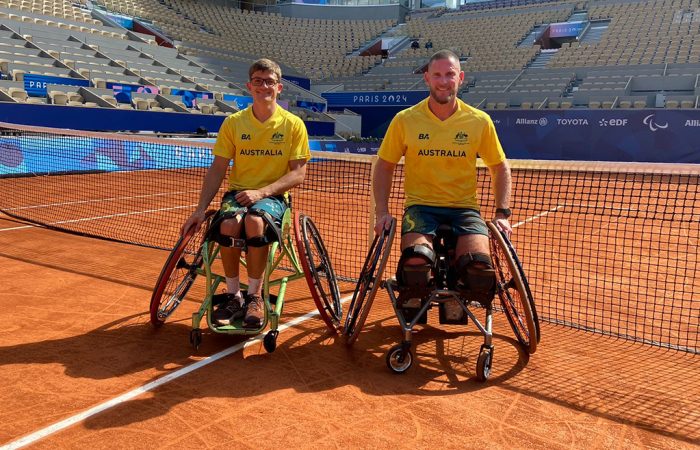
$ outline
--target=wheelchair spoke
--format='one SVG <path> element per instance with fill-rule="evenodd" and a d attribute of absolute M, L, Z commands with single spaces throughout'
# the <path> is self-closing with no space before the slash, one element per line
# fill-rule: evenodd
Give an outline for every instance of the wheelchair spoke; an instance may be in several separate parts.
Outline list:
<path fill-rule="evenodd" d="M 175 310 L 179 306 L 193 284 L 197 274 L 197 269 L 201 266 L 203 261 L 202 252 L 204 239 L 211 223 L 214 212 L 209 210 L 206 216 L 205 221 L 198 230 L 191 230 L 179 239 L 168 257 L 155 286 L 150 304 L 150 313 L 151 323 L 155 326 L 160 326 Z"/>
<path fill-rule="evenodd" d="M 334 332 L 339 327 L 342 316 L 342 309 L 340 301 L 340 294 L 335 274 L 328 254 L 317 227 L 309 217 L 296 213 L 294 218 L 296 244 L 299 251 L 301 265 L 304 270 L 304 274 L 315 304 L 323 321 L 329 329 Z"/>
<path fill-rule="evenodd" d="M 531 306 L 533 303 L 528 295 L 530 290 L 524 283 L 521 275 L 522 267 L 516 264 L 514 249 L 505 236 L 493 223 L 489 223 L 491 251 L 497 278 L 497 290 L 503 310 L 516 337 L 522 346 L 530 353 L 534 353 L 539 340 L 538 326 L 535 322 Z"/>

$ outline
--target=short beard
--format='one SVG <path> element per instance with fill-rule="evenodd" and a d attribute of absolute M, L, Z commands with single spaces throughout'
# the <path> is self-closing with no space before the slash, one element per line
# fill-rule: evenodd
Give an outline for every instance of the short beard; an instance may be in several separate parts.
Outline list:
<path fill-rule="evenodd" d="M 445 100 L 442 100 L 438 98 L 437 91 L 431 91 L 430 94 L 431 98 L 436 102 L 443 105 L 449 103 L 453 100 L 456 95 L 455 93 L 450 93 Z"/>

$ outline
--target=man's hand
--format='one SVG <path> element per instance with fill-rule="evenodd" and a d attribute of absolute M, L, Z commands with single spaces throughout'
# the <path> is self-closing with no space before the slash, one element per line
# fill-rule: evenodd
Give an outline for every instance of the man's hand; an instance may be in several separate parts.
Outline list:
<path fill-rule="evenodd" d="M 181 230 L 181 235 L 185 235 L 190 228 L 194 227 L 195 232 L 199 228 L 205 219 L 205 211 L 196 210 L 187 220 L 182 226 L 180 232 Z"/>
<path fill-rule="evenodd" d="M 508 219 L 501 217 L 500 218 L 498 214 L 494 220 L 494 221 L 497 227 L 498 228 L 505 233 L 509 240 L 511 238 L 512 232 L 512 227 L 509 222 Z"/>
<path fill-rule="evenodd" d="M 384 213 L 377 213 L 376 218 L 374 230 L 376 235 L 380 235 L 386 228 L 387 231 L 390 227 L 393 218 L 390 213 L 386 212 Z"/>
<path fill-rule="evenodd" d="M 262 199 L 266 197 L 261 191 L 257 190 L 245 190 L 237 193 L 235 197 L 236 201 L 241 205 L 247 207 L 251 207 L 253 204 Z"/>

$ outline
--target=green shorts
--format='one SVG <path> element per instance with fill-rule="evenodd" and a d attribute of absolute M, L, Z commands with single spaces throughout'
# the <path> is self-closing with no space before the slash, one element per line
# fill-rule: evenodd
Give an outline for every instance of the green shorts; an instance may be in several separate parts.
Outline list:
<path fill-rule="evenodd" d="M 450 225 L 455 236 L 474 234 L 480 234 L 488 236 L 488 228 L 485 222 L 480 215 L 479 211 L 468 208 L 457 208 L 439 207 L 419 205 L 413 205 L 405 209 L 402 221 L 402 225 L 401 234 L 412 233 L 418 233 L 435 237 L 437 229 L 441 225 Z"/>
<path fill-rule="evenodd" d="M 236 201 L 235 196 L 239 191 L 229 191 L 224 194 L 221 203 L 220 211 L 222 215 L 234 216 L 239 213 L 244 215 L 249 212 L 260 212 L 267 213 L 272 219 L 278 230 L 281 229 L 283 216 L 288 207 L 287 201 L 285 199 L 284 195 L 266 197 L 256 202 L 251 207 L 245 207 L 241 205 Z M 266 231 L 266 236 L 271 240 L 277 240 L 278 235 L 276 231 L 272 230 L 268 227 Z"/>

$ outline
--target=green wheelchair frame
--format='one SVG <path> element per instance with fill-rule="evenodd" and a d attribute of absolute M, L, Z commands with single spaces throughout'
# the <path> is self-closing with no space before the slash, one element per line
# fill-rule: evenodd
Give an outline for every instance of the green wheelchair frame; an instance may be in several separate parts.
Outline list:
<path fill-rule="evenodd" d="M 207 211 L 204 222 L 198 230 L 191 229 L 178 240 L 165 263 L 154 289 L 150 305 L 151 323 L 156 327 L 162 326 L 184 298 L 198 275 L 204 276 L 206 281 L 206 294 L 197 311 L 192 314 L 192 328 L 190 332 L 190 342 L 195 349 L 199 349 L 202 339 L 201 322 L 206 317 L 207 327 L 215 333 L 239 335 L 258 335 L 270 324 L 270 329 L 262 342 L 267 352 L 275 351 L 279 325 L 284 306 L 284 299 L 288 282 L 305 277 L 321 317 L 333 333 L 339 327 L 342 311 L 340 307 L 340 296 L 334 271 L 318 230 L 309 217 L 295 213 L 294 238 L 296 245 L 292 242 L 292 219 L 291 207 L 284 212 L 281 227 L 282 242 L 273 241 L 269 246 L 267 263 L 263 274 L 262 297 L 264 304 L 264 318 L 259 328 L 244 328 L 240 318 L 229 325 L 215 325 L 210 318 L 219 297 L 216 292 L 220 284 L 226 280 L 224 276 L 213 272 L 212 267 L 220 252 L 220 245 L 208 237 L 217 212 L 213 210 Z M 277 295 L 270 293 L 273 287 L 279 287 Z M 242 254 L 240 263 L 246 268 L 246 261 Z M 280 266 L 284 260 L 289 262 L 289 267 Z M 289 272 L 276 278 L 276 272 Z M 247 284 L 241 283 L 243 289 L 247 288 Z M 297 251 L 304 257 L 299 258 Z"/>

